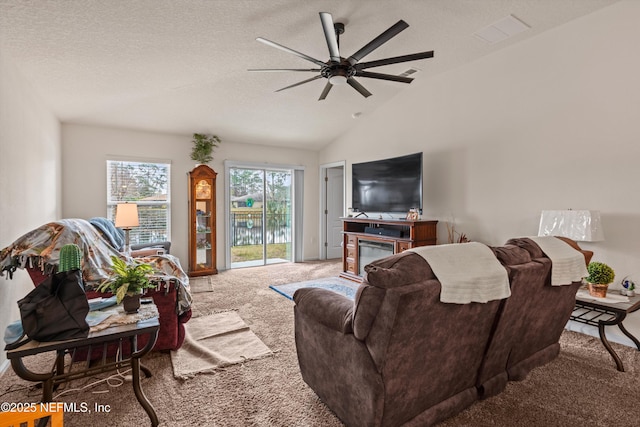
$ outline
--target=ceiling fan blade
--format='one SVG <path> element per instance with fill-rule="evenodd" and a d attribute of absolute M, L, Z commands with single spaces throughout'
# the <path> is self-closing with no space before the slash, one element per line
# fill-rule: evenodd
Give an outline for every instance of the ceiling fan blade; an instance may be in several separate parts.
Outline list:
<path fill-rule="evenodd" d="M 362 95 L 366 98 L 372 95 L 370 92 L 354 79 L 350 77 L 350 78 L 347 79 L 347 83 L 355 89 Z"/>
<path fill-rule="evenodd" d="M 291 88 L 310 82 L 320 78 L 322 78 L 323 77 L 319 75 L 291 85 L 280 89 L 275 91 L 276 92 L 278 92 Z"/>
<path fill-rule="evenodd" d="M 399 20 L 398 22 L 382 33 L 347 59 L 353 65 L 360 61 L 364 57 L 388 41 L 409 26 L 405 21 Z"/>
<path fill-rule="evenodd" d="M 321 66 L 321 67 L 325 65 L 325 63 L 302 53 L 289 48 L 272 41 L 265 39 L 259 36 L 256 40 L 267 45 L 271 46 L 284 51 L 292 54 Z"/>
<path fill-rule="evenodd" d="M 407 77 L 394 75 L 378 73 L 364 71 L 360 71 L 356 73 L 356 77 L 362 77 L 378 79 L 398 82 L 407 83 L 411 83 L 414 79 Z"/>
<path fill-rule="evenodd" d="M 320 12 L 320 17 L 321 21 L 328 47 L 331 61 L 337 62 L 341 61 L 339 50 L 338 42 L 337 38 L 331 13 Z"/>
<path fill-rule="evenodd" d="M 292 71 L 297 72 L 319 72 L 322 70 L 320 69 L 248 69 L 249 72 L 288 72 Z"/>
<path fill-rule="evenodd" d="M 330 91 L 333 85 L 328 81 L 324 88 L 318 100 L 324 100 Z"/>
<path fill-rule="evenodd" d="M 424 52 L 394 57 L 373 61 L 355 64 L 355 68 L 359 70 L 369 68 L 399 63 L 430 58 L 434 57 L 434 53 L 435 52 L 431 51 Z"/>

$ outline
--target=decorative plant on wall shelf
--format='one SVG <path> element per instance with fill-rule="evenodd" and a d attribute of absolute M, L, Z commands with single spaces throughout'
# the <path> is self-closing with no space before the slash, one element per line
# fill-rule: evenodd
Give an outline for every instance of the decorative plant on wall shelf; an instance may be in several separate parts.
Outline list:
<path fill-rule="evenodd" d="M 192 141 L 193 145 L 191 153 L 191 159 L 196 161 L 201 164 L 207 164 L 213 160 L 213 150 L 218 147 L 221 142 L 220 138 L 215 135 L 210 135 L 194 133 Z"/>
<path fill-rule="evenodd" d="M 611 267 L 604 263 L 598 262 L 590 262 L 587 268 L 589 274 L 585 279 L 588 283 L 589 292 L 591 296 L 603 298 L 606 296 L 608 285 L 614 281 L 615 273 Z"/>

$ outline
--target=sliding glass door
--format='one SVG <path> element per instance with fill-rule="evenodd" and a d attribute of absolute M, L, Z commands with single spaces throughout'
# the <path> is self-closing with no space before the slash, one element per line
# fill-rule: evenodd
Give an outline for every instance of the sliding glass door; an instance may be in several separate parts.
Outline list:
<path fill-rule="evenodd" d="M 230 167 L 229 172 L 230 181 L 229 196 L 229 225 L 231 256 L 231 268 L 253 266 L 292 261 L 292 170 L 276 170 L 240 167 Z"/>

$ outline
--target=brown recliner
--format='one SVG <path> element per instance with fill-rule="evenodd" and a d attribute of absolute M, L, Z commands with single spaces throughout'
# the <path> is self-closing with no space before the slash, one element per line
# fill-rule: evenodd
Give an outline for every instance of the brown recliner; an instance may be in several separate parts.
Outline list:
<path fill-rule="evenodd" d="M 523 380 L 533 368 L 544 365 L 557 357 L 560 351 L 559 338 L 574 308 L 576 292 L 582 283 L 578 282 L 560 286 L 551 286 L 551 261 L 531 239 L 526 238 L 510 239 L 504 246 L 492 248 L 498 259 L 507 268 L 511 289 L 511 296 L 504 301 L 479 377 L 478 385 L 481 399 L 492 396 L 503 390 L 509 380 Z M 575 242 L 569 239 L 561 238 L 584 255 L 587 265 L 594 252 L 581 250 Z"/>
<path fill-rule="evenodd" d="M 339 294 L 316 288 L 302 288 L 295 293 L 295 338 L 301 373 L 304 380 L 339 418 L 348 426 L 428 426 L 454 415 L 478 399 L 478 375 L 502 300 L 485 303 L 447 304 L 440 302 L 440 284 L 425 259 L 415 253 L 405 252 L 376 261 L 367 266 L 365 281 L 356 294 L 355 303 Z"/>

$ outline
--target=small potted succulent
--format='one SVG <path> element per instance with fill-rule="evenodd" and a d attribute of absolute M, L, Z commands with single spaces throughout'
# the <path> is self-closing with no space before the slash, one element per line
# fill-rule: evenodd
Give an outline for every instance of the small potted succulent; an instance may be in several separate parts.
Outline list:
<path fill-rule="evenodd" d="M 150 282 L 149 276 L 155 271 L 149 264 L 141 263 L 135 260 L 129 264 L 117 256 L 111 256 L 113 271 L 113 275 L 98 287 L 98 291 L 103 292 L 110 292 L 116 296 L 116 301 L 118 304 L 122 302 L 126 313 L 133 313 L 137 312 L 140 306 L 140 297 L 145 289 L 157 286 Z"/>
<path fill-rule="evenodd" d="M 615 273 L 611 267 L 604 263 L 598 262 L 590 262 L 587 268 L 589 274 L 585 279 L 588 283 L 589 292 L 591 296 L 602 298 L 606 297 L 608 285 L 614 281 Z"/>

